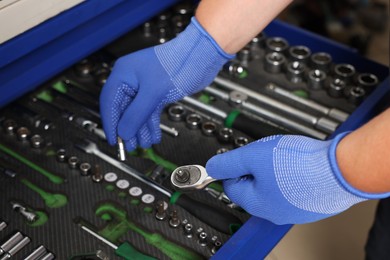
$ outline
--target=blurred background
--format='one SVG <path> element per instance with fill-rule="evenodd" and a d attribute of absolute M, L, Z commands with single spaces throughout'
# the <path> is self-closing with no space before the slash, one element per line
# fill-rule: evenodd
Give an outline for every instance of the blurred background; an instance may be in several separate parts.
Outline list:
<path fill-rule="evenodd" d="M 287 22 L 332 39 L 356 49 L 362 54 L 378 58 L 380 63 L 388 64 L 389 52 L 388 53 L 389 45 L 389 0 L 329 0 L 325 1 L 303 0 L 295 0 L 280 16 L 281 19 Z M 372 54 L 377 49 L 376 54 Z"/>

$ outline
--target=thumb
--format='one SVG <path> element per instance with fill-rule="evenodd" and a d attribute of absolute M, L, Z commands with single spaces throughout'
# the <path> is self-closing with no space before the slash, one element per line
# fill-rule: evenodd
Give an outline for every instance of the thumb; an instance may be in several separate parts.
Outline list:
<path fill-rule="evenodd" d="M 222 154 L 216 155 L 209 160 L 206 165 L 206 170 L 210 176 L 216 179 L 228 179 L 237 178 L 249 174 L 249 169 L 247 166 L 245 158 L 248 151 L 247 147 L 242 147 Z"/>

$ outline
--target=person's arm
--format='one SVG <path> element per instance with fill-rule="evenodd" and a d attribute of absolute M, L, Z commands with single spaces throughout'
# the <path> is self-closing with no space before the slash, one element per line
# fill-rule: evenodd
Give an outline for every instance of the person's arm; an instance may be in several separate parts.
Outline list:
<path fill-rule="evenodd" d="M 242 147 L 213 157 L 206 163 L 206 169 L 209 175 L 216 179 L 224 179 L 224 190 L 229 198 L 253 215 L 267 219 L 278 224 L 295 224 L 312 222 L 338 214 L 355 204 L 370 199 L 378 199 L 390 197 L 390 137 L 389 133 L 390 125 L 390 108 L 354 132 L 347 132 L 339 134 L 331 140 L 321 141 L 298 135 L 282 135 L 266 137 Z"/>
<path fill-rule="evenodd" d="M 195 16 L 199 22 L 205 29 L 215 40 L 220 46 L 224 50 L 228 53 L 236 53 L 250 41 L 254 37 L 264 29 L 268 24 L 273 19 L 288 5 L 293 1 L 291 0 L 228 0 L 202 0 L 197 9 Z"/>
<path fill-rule="evenodd" d="M 385 111 L 360 128 L 345 137 L 338 145 L 336 155 L 339 166 L 343 176 L 352 186 L 361 191 L 372 193 L 381 193 L 390 191 L 390 108 Z"/>
<path fill-rule="evenodd" d="M 191 19 L 191 23 L 175 38 L 163 44 L 126 55 L 117 60 L 100 96 L 100 108 L 104 130 L 108 141 L 113 146 L 117 141 L 117 136 L 121 137 L 125 144 L 127 150 L 132 150 L 139 146 L 146 148 L 161 141 L 161 132 L 159 126 L 161 112 L 164 106 L 201 90 L 210 84 L 225 63 L 234 57 L 235 53 L 243 47 L 256 35 L 285 7 L 292 1 L 288 0 L 226 0 L 202 0 L 196 12 L 196 16 Z"/>

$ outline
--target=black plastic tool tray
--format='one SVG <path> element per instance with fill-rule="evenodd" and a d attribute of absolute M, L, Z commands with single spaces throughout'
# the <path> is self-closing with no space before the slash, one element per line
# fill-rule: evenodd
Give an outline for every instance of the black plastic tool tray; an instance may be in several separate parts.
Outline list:
<path fill-rule="evenodd" d="M 32 148 L 28 141 L 22 142 L 17 139 L 16 135 L 7 135 L 1 128 L 0 143 L 43 168 L 65 179 L 64 184 L 54 184 L 41 174 L 1 151 L 1 157 L 8 167 L 17 173 L 16 177 L 12 178 L 4 174 L 0 174 L 1 184 L 0 189 L 2 194 L 0 199 L 1 219 L 7 223 L 8 227 L 0 233 L 2 241 L 8 236 L 16 231 L 20 231 L 31 238 L 32 242 L 20 254 L 26 254 L 39 245 L 43 245 L 54 253 L 58 259 L 67 259 L 72 256 L 95 251 L 100 248 L 114 259 L 113 251 L 107 246 L 82 230 L 74 221 L 80 216 L 97 227 L 104 225 L 104 221 L 95 216 L 94 211 L 98 205 L 104 202 L 111 202 L 119 205 L 125 209 L 131 220 L 142 225 L 150 231 L 156 232 L 207 257 L 211 256 L 209 247 L 203 247 L 198 244 L 196 237 L 189 239 L 185 237 L 182 227 L 176 229 L 170 228 L 167 221 L 156 221 L 154 205 L 146 205 L 142 203 L 138 205 L 131 205 L 131 196 L 125 191 L 125 195 L 117 188 L 111 191 L 107 189 L 108 182 L 94 183 L 89 176 L 81 176 L 79 169 L 71 169 L 67 163 L 61 163 L 56 160 L 55 152 L 59 149 L 65 149 L 68 156 L 77 156 L 81 162 L 87 162 L 92 165 L 99 164 L 103 173 L 114 172 L 118 174 L 120 179 L 125 179 L 129 181 L 131 186 L 137 186 L 142 188 L 143 192 L 153 194 L 157 200 L 162 199 L 168 202 L 168 198 L 92 155 L 88 155 L 73 146 L 85 137 L 99 144 L 100 148 L 115 157 L 116 149 L 108 146 L 105 142 L 84 129 L 52 112 L 48 104 L 44 107 L 33 102 L 20 101 L 35 111 L 53 122 L 55 129 L 46 131 L 36 128 L 28 122 L 21 119 L 19 114 L 15 114 L 11 105 L 3 109 L 1 116 L 7 119 L 14 119 L 19 126 L 24 126 L 30 129 L 33 134 L 40 134 L 45 140 L 47 146 L 41 149 Z M 168 125 L 176 128 L 180 132 L 180 136 L 174 138 L 163 133 L 162 143 L 153 147 L 158 154 L 178 165 L 191 164 L 204 164 L 216 151 L 221 146 L 216 138 L 209 137 L 202 135 L 200 130 L 188 130 L 183 122 L 174 123 L 169 120 Z M 25 178 L 47 191 L 65 194 L 68 198 L 68 203 L 63 207 L 54 209 L 46 207 L 42 199 L 38 194 L 28 188 L 19 181 Z M 16 200 L 36 210 L 42 210 L 48 214 L 49 218 L 47 223 L 38 227 L 31 227 L 20 214 L 12 210 L 10 200 Z M 196 228 L 203 228 L 210 238 L 215 235 L 224 243 L 229 236 L 219 232 L 201 222 L 179 207 L 175 206 L 169 206 L 169 210 L 176 209 L 181 220 L 186 219 Z M 168 259 L 165 255 L 146 243 L 142 237 L 134 232 L 128 232 L 121 240 L 128 241 L 138 249 L 161 259 Z M 129 156 L 127 164 L 143 173 L 150 172 L 157 166 L 150 160 Z M 244 220 L 249 217 L 245 214 L 236 212 L 204 192 L 192 194 L 192 196 L 216 207 L 221 207 L 239 216 Z M 75 106 L 70 106 L 69 110 L 78 115 L 84 114 Z M 153 213 L 145 213 L 145 207 L 153 207 Z M 232 150 L 232 145 L 221 145 Z M 161 120 L 167 122 L 165 113 Z"/>

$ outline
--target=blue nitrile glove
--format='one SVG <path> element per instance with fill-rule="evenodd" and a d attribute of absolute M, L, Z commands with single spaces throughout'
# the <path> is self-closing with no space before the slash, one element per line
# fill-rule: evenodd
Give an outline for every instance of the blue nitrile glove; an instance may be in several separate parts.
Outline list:
<path fill-rule="evenodd" d="M 224 52 L 213 39 L 201 26 L 194 17 L 188 27 L 175 38 L 164 44 L 149 48 L 124 56 L 117 60 L 100 96 L 100 107 L 104 130 L 108 141 L 111 145 L 116 144 L 117 134 L 125 141 L 126 149 L 131 150 L 135 149 L 137 145 L 147 148 L 161 140 L 161 132 L 159 127 L 161 111 L 166 104 L 174 102 L 186 96 L 199 91 L 211 83 L 214 78 L 224 64 L 234 56 Z"/>
<path fill-rule="evenodd" d="M 273 136 L 264 138 L 240 148 L 213 157 L 207 162 L 206 169 L 209 175 L 217 179 L 229 179 L 224 181 L 224 187 L 226 195 L 250 214 L 266 219 L 277 224 L 298 224 L 316 221 L 339 213 L 347 209 L 351 206 L 367 199 L 376 199 L 390 196 L 390 194 L 369 194 L 358 190 L 349 185 L 342 176 L 336 161 L 336 146 L 346 133 L 336 136 L 332 141 L 321 141 L 301 136 L 290 135 L 282 136 Z"/>

